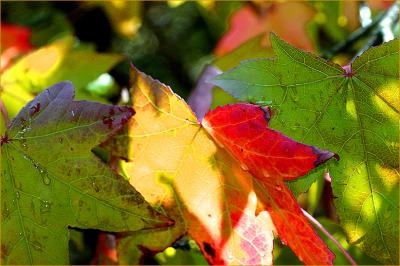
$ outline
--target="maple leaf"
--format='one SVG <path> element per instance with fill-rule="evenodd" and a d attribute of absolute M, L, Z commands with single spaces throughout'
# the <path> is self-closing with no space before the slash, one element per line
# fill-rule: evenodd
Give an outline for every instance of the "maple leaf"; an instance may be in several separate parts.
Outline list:
<path fill-rule="evenodd" d="M 398 39 L 368 50 L 350 65 L 343 68 L 337 65 L 295 48 L 281 40 L 275 35 L 270 36 L 276 58 L 254 60 L 242 62 L 240 66 L 217 77 L 214 83 L 238 99 L 252 102 L 263 99 L 272 101 L 272 116 L 270 126 L 301 142 L 319 145 L 339 154 L 341 158 L 340 163 L 328 165 L 332 180 L 332 188 L 336 197 L 335 202 L 341 223 L 351 244 L 358 245 L 369 255 L 385 263 L 398 264 L 399 208 L 399 165 L 398 156 L 399 150 L 398 133 L 399 109 L 399 43 Z"/>
<path fill-rule="evenodd" d="M 240 45 L 248 40 L 261 34 L 266 34 L 273 31 L 283 35 L 291 43 L 301 48 L 312 51 L 313 47 L 311 41 L 306 33 L 306 24 L 312 17 L 315 11 L 306 3 L 288 2 L 286 3 L 274 3 L 269 6 L 265 13 L 260 15 L 251 5 L 246 5 L 234 13 L 231 19 L 230 28 L 219 41 L 215 49 L 215 55 L 220 56 L 232 51 Z"/>
<path fill-rule="evenodd" d="M 277 226 L 278 235 L 291 246 L 306 263 L 332 264 L 332 255 L 304 218 L 296 201 L 284 184 L 283 179 L 303 174 L 315 167 L 318 162 L 330 158 L 333 154 L 294 142 L 277 132 L 272 133 L 271 139 L 266 135 L 266 145 L 274 142 L 285 151 L 275 150 L 265 154 L 271 159 L 266 166 L 258 165 L 275 177 L 269 182 L 260 182 L 240 166 L 249 162 L 240 157 L 236 157 L 242 164 L 232 157 L 225 149 L 220 147 L 199 123 L 189 107 L 168 87 L 135 69 L 132 69 L 132 88 L 133 106 L 137 112 L 130 121 L 124 134 L 116 136 L 116 148 L 129 147 L 125 150 L 117 149 L 117 155 L 124 157 L 126 161 L 121 162 L 123 173 L 128 176 L 131 184 L 156 208 L 176 222 L 174 227 L 143 232 L 139 235 L 121 240 L 118 248 L 120 263 L 137 263 L 141 253 L 136 246 L 155 252 L 165 248 L 187 231 L 199 245 L 207 260 L 214 264 L 272 264 L 273 232 Z M 260 130 L 266 129 L 265 111 L 254 105 L 247 105 L 248 120 L 236 129 L 241 130 L 261 122 Z M 214 114 L 227 114 L 226 120 L 221 122 L 221 127 L 225 123 L 235 123 L 234 112 L 229 114 L 224 110 L 206 115 L 204 127 L 213 133 L 218 127 L 208 118 Z M 282 164 L 277 163 L 277 156 L 287 156 Z M 241 104 L 232 106 L 237 112 L 243 112 Z M 298 169 L 289 165 L 290 157 Z M 290 224 L 289 219 L 296 224 L 295 228 Z M 276 172 L 273 167 L 279 167 L 280 172 Z M 128 257 L 134 253 L 134 260 Z M 242 141 L 252 141 L 244 137 Z"/>
<path fill-rule="evenodd" d="M 306 264 L 318 264 L 323 265 L 332 264 L 334 256 L 318 236 L 303 214 L 296 200 L 284 183 L 285 180 L 291 180 L 307 173 L 315 167 L 336 155 L 330 152 L 320 150 L 314 147 L 305 145 L 294 141 L 280 133 L 267 127 L 270 115 L 268 110 L 251 104 L 233 104 L 218 108 L 208 113 L 204 118 L 202 123 L 205 129 L 219 142 L 242 164 L 242 168 L 246 169 L 256 178 L 255 182 L 257 186 L 256 191 L 271 216 L 279 237 L 283 243 L 287 243 L 298 257 Z"/>
<path fill-rule="evenodd" d="M 19 112 L 1 140 L 1 262 L 5 264 L 67 264 L 69 260 L 68 247 L 69 232 L 67 227 L 90 228 L 111 231 L 134 231 L 168 225 L 170 221 L 153 210 L 138 192 L 122 177 L 116 175 L 92 153 L 91 149 L 117 130 L 133 115 L 134 111 L 128 107 L 122 107 L 84 101 L 73 101 L 74 91 L 71 83 L 65 82 L 55 85 L 45 90 Z"/>

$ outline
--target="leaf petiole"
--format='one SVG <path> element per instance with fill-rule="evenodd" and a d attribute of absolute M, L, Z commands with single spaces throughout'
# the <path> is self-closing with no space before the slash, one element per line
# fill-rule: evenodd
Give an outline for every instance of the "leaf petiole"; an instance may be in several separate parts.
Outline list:
<path fill-rule="evenodd" d="M 306 211 L 303 209 L 301 209 L 303 213 L 307 218 L 310 222 L 311 222 L 322 232 L 330 239 L 331 239 L 334 244 L 341 250 L 344 255 L 349 261 L 352 265 L 357 265 L 357 264 L 353 258 L 351 256 L 339 242 L 339 241 L 324 228 L 321 223 L 320 223 L 311 215 Z"/>

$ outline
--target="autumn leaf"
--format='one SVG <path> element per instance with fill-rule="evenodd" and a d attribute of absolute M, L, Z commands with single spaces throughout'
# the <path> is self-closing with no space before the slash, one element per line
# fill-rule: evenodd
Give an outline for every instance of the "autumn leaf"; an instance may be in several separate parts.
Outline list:
<path fill-rule="evenodd" d="M 1 79 L 1 83 L 0 95 L 4 100 L 7 109 L 12 117 L 29 101 L 33 98 L 34 94 L 41 92 L 41 90 L 54 84 L 66 80 L 70 80 L 77 87 L 77 98 L 101 101 L 101 97 L 96 97 L 85 90 L 85 86 L 90 82 L 97 78 L 100 74 L 106 72 L 123 58 L 122 56 L 113 54 L 103 54 L 97 53 L 88 48 L 73 48 L 74 40 L 73 36 L 68 36 L 43 47 L 28 54 L 20 59 L 17 63 L 13 65 L 4 72 Z"/>
<path fill-rule="evenodd" d="M 270 116 L 268 110 L 251 104 L 243 104 L 239 103 L 220 107 L 208 113 L 204 118 L 202 123 L 205 129 L 237 159 L 244 169 L 249 171 L 255 178 L 256 190 L 264 206 L 270 214 L 277 231 L 278 235 L 282 242 L 288 244 L 301 261 L 307 264 L 317 264 L 321 265 L 332 264 L 334 256 L 318 236 L 303 214 L 296 200 L 284 183 L 285 180 L 291 180 L 303 175 L 335 155 L 330 152 L 325 151 L 293 141 L 281 133 L 268 128 L 268 123 Z"/>
<path fill-rule="evenodd" d="M 68 227 L 90 228 L 113 232 L 118 231 L 135 231 L 168 225 L 171 221 L 153 210 L 145 201 L 141 195 L 120 176 L 116 175 L 91 152 L 92 148 L 120 129 L 135 112 L 130 108 L 83 101 L 73 101 L 74 91 L 71 83 L 66 82 L 55 85 L 45 90 L 23 108 L 15 118 L 1 140 L 1 264 L 67 264 L 69 260 L 68 248 L 69 232 Z"/>
<path fill-rule="evenodd" d="M 136 236 L 122 239 L 118 247 L 120 263 L 137 263 L 144 248 L 153 252 L 161 250 L 168 246 L 180 236 L 186 233 L 190 234 L 199 245 L 207 260 L 214 264 L 272 264 L 273 232 L 278 225 L 277 231 L 302 257 L 303 261 L 324 264 L 332 264 L 332 255 L 303 217 L 296 201 L 283 184 L 283 179 L 303 174 L 314 168 L 316 163 L 334 155 L 290 140 L 277 132 L 266 144 L 270 144 L 275 136 L 287 140 L 287 146 L 294 145 L 290 154 L 281 152 L 289 158 L 304 154 L 308 159 L 305 165 L 303 157 L 293 163 L 299 163 L 297 173 L 295 167 L 289 167 L 288 172 L 280 173 L 268 184 L 253 178 L 238 162 L 241 158 L 234 159 L 225 149 L 220 147 L 199 123 L 189 107 L 168 87 L 133 68 L 132 73 L 132 104 L 137 113 L 130 121 L 124 134 L 116 136 L 116 146 L 119 156 L 126 159 L 121 162 L 123 174 L 127 176 L 130 182 L 153 206 L 176 222 L 174 227 L 143 232 Z M 266 129 L 265 113 L 257 106 L 249 105 L 249 110 L 255 115 L 254 120 L 263 123 L 262 129 Z M 267 164 L 271 176 L 277 174 L 273 167 L 278 166 L 276 158 Z M 204 125 L 208 130 L 218 128 L 207 118 Z M 298 224 L 299 229 L 292 229 L 288 217 Z M 238 130 L 247 126 L 252 127 L 253 120 L 249 117 L 249 124 L 244 123 Z M 275 184 L 283 185 L 278 193 Z M 237 111 L 241 113 L 241 105 L 235 105 Z M 282 201 L 275 201 L 273 197 L 282 197 Z M 229 117 L 224 123 L 232 122 L 233 117 Z M 277 149 L 277 154 L 268 154 L 273 157 L 278 155 L 281 151 Z M 304 248 L 299 249 L 300 241 L 309 241 L 301 244 Z M 297 233 L 305 235 L 291 239 Z M 307 250 L 316 255 L 306 255 Z M 129 147 L 125 151 L 120 147 Z M 288 167 L 288 160 L 283 163 Z M 323 252 L 315 253 L 316 249 Z M 283 148 L 282 143 L 276 143 Z M 134 254 L 135 258 L 129 258 Z"/>
<path fill-rule="evenodd" d="M 1 36 L 7 36 L 7 38 L 1 38 L 1 45 L 0 50 L 1 48 L 0 72 L 2 72 L 8 67 L 21 55 L 28 52 L 33 48 L 30 43 L 29 39 L 31 35 L 31 32 L 29 28 L 11 24 L 1 23 Z"/>
<path fill-rule="evenodd" d="M 217 77 L 214 82 L 239 100 L 254 102 L 261 100 L 272 101 L 272 118 L 270 122 L 271 128 L 281 131 L 298 141 L 321 146 L 341 155 L 340 163 L 326 165 L 331 173 L 333 190 L 336 197 L 335 203 L 341 223 L 351 244 L 359 246 L 369 255 L 384 263 L 398 264 L 399 218 L 399 171 L 398 155 L 399 151 L 398 133 L 399 109 L 399 39 L 368 50 L 350 65 L 344 68 L 293 47 L 271 34 L 271 40 L 276 58 L 244 61 L 236 68 Z"/>
<path fill-rule="evenodd" d="M 155 208 L 175 221 L 175 226 L 164 229 L 152 230 L 121 240 L 118 249 L 120 264 L 131 263 L 137 264 L 142 252 L 137 247 L 146 248 L 152 252 L 161 251 L 170 245 L 178 238 L 188 232 L 197 242 L 209 262 L 217 264 L 227 263 L 238 264 L 272 263 L 272 242 L 273 236 L 268 213 L 262 212 L 257 217 L 255 212 L 257 200 L 254 196 L 249 200 L 252 190 L 251 178 L 224 150 L 219 148 L 197 122 L 196 118 L 185 102 L 172 92 L 170 88 L 133 69 L 132 88 L 133 106 L 137 112 L 133 119 L 128 123 L 128 130 L 125 135 L 116 136 L 118 141 L 129 148 L 127 154 L 123 155 L 128 161 L 121 164 L 124 174 L 129 177 L 130 182 Z M 258 233 L 259 248 L 250 250 L 254 236 L 247 238 L 241 234 L 247 227 Z M 235 216 L 236 226 L 232 225 L 231 215 Z"/>
<path fill-rule="evenodd" d="M 314 11 L 307 3 L 289 2 L 285 3 L 272 3 L 262 14 L 258 14 L 254 7 L 246 5 L 233 14 L 231 19 L 230 28 L 219 41 L 215 49 L 215 55 L 221 56 L 232 51 L 240 45 L 248 40 L 261 34 L 266 34 L 273 31 L 285 37 L 291 44 L 309 51 L 314 50 L 311 41 L 307 35 L 306 28 L 306 23 L 313 17 Z M 265 40 L 268 44 L 268 39 Z"/>

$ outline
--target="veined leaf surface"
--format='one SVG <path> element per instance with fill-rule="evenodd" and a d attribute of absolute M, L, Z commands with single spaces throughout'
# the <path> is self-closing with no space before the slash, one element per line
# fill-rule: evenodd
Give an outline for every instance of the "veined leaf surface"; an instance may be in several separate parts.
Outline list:
<path fill-rule="evenodd" d="M 280 176 L 275 176 L 277 183 L 272 179 L 271 183 L 264 183 L 254 178 L 240 162 L 242 159 L 227 149 L 219 147 L 217 143 L 225 144 L 217 138 L 211 137 L 197 121 L 195 116 L 185 102 L 172 92 L 170 88 L 133 68 L 132 73 L 132 88 L 133 106 L 137 112 L 133 119 L 129 122 L 125 133 L 117 137 L 117 148 L 129 143 L 128 150 L 118 150 L 118 155 L 125 158 L 127 162 L 122 162 L 122 168 L 132 184 L 145 198 L 163 213 L 176 221 L 175 227 L 149 232 L 140 239 L 121 240 L 120 250 L 135 250 L 129 243 L 157 251 L 166 247 L 182 234 L 189 233 L 198 244 L 209 262 L 215 264 L 272 264 L 273 231 L 278 223 L 278 235 L 282 234 L 284 241 L 296 243 L 290 246 L 296 248 L 300 239 L 291 239 L 291 234 L 284 231 L 290 227 L 288 218 L 292 218 L 298 222 L 299 230 L 304 226 L 305 238 L 314 244 L 305 243 L 306 248 L 298 252 L 306 263 L 332 264 L 333 256 L 301 215 L 297 202 L 283 183 L 284 178 L 291 178 L 305 173 L 314 168 L 319 157 L 324 153 L 327 159 L 334 155 L 328 152 L 319 152 L 311 147 L 294 142 L 277 132 L 269 139 L 270 132 L 265 132 L 268 146 L 275 137 L 283 138 L 289 146 L 293 145 L 300 152 L 285 154 L 294 158 L 304 151 L 309 158 L 309 164 L 300 164 L 297 173 L 291 168 L 281 170 Z M 264 114 L 258 106 L 248 105 L 249 111 L 256 117 L 250 117 L 247 125 L 245 120 L 243 126 L 252 128 L 254 120 L 261 125 L 259 129 L 267 129 Z M 286 153 L 279 147 L 269 155 L 277 160 L 271 160 L 270 177 L 277 174 L 274 170 L 280 152 Z M 276 190 L 276 184 L 281 186 L 283 201 L 274 201 L 278 194 L 271 194 L 271 189 Z M 219 126 L 206 119 L 204 126 L 210 132 Z M 288 216 L 286 211 L 277 211 L 281 208 L 298 211 L 294 215 Z M 232 122 L 230 115 L 224 111 L 213 112 L 229 115 L 224 123 Z M 322 251 L 307 258 L 306 251 Z M 151 243 L 156 236 L 164 246 Z M 233 105 L 238 112 L 242 112 L 241 105 Z M 277 214 L 271 222 L 272 210 Z"/>
<path fill-rule="evenodd" d="M 47 89 L 25 106 L 13 120 L 10 127 L 1 138 L 1 264 L 67 264 L 69 260 L 68 248 L 69 232 L 68 227 L 89 228 L 107 231 L 135 231 L 169 225 L 171 221 L 153 210 L 138 192 L 122 177 L 116 175 L 91 152 L 92 148 L 100 143 L 125 124 L 135 111 L 130 108 L 83 101 L 73 101 L 74 91 L 71 83 L 63 82 Z"/>
<path fill-rule="evenodd" d="M 278 130 L 299 141 L 328 149 L 340 155 L 341 161 L 333 165 L 328 165 L 331 174 L 333 191 L 337 198 L 335 202 L 341 223 L 351 243 L 359 246 L 369 255 L 385 263 L 398 264 L 399 218 L 399 126 L 399 39 L 368 50 L 351 65 L 344 68 L 293 47 L 271 34 L 271 39 L 276 57 L 272 59 L 251 60 L 243 62 L 236 68 L 217 77 L 214 83 L 240 100 L 255 102 L 261 100 L 272 101 L 272 118 L 270 122 L 271 128 Z"/>

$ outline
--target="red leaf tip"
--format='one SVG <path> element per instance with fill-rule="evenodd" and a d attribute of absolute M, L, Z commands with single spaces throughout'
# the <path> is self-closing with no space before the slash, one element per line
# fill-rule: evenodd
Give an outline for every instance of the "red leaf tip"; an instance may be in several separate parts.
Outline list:
<path fill-rule="evenodd" d="M 269 107 L 267 106 L 260 106 L 259 108 L 261 109 L 264 114 L 264 118 L 268 124 L 269 121 L 271 116 L 271 112 Z"/>
<path fill-rule="evenodd" d="M 328 151 L 317 148 L 313 146 L 312 145 L 312 150 L 314 154 L 318 155 L 318 157 L 314 164 L 316 167 L 325 162 L 333 157 L 337 160 L 337 161 L 341 159 L 340 158 L 338 154 Z"/>

